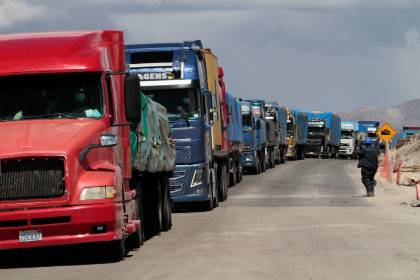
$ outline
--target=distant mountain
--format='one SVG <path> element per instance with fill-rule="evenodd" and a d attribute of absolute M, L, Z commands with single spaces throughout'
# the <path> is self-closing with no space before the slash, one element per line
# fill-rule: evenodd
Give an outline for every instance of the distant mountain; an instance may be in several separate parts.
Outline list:
<path fill-rule="evenodd" d="M 370 107 L 365 107 L 359 108 L 354 111 L 350 113 L 343 113 L 339 114 L 342 118 L 342 120 L 358 120 L 356 121 L 365 120 L 380 121 L 381 123 L 386 122 L 391 123 L 396 129 L 400 129 L 404 126 L 420 126 L 420 99 L 414 99 L 398 105 L 391 107 L 384 108 Z"/>

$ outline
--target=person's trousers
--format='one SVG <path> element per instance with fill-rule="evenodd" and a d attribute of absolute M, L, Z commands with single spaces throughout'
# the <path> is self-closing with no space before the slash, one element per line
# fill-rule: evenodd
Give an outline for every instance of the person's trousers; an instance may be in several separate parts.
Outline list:
<path fill-rule="evenodd" d="M 377 171 L 377 169 L 370 169 L 362 168 L 361 171 L 362 178 L 362 182 L 364 185 L 366 189 L 367 193 L 374 193 L 374 188 L 376 184 L 376 182 L 374 178 Z"/>

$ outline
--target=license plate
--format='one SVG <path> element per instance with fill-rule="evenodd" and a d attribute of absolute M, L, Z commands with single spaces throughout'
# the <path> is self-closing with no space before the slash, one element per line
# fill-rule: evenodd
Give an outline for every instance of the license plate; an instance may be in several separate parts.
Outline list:
<path fill-rule="evenodd" d="M 38 241 L 41 241 L 42 239 L 42 232 L 39 230 L 28 230 L 24 231 L 20 231 L 19 234 L 19 241 L 22 243 Z"/>

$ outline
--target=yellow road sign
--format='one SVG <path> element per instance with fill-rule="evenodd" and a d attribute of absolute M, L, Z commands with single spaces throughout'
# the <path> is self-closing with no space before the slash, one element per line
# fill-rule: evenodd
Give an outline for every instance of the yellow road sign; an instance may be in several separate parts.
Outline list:
<path fill-rule="evenodd" d="M 382 128 L 378 129 L 376 133 L 379 138 L 385 142 L 387 142 L 391 141 L 392 138 L 396 136 L 398 132 L 388 123 L 384 123 L 381 127 Z"/>

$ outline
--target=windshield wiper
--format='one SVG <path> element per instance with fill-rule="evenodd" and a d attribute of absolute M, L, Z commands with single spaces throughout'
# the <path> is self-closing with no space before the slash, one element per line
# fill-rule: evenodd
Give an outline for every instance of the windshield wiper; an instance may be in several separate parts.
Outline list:
<path fill-rule="evenodd" d="M 41 118 L 56 117 L 61 118 L 74 119 L 77 117 L 72 116 L 67 113 L 52 113 L 50 114 L 35 115 L 31 116 L 23 116 L 22 119 L 36 119 Z"/>

